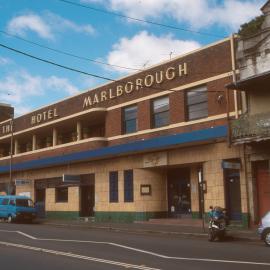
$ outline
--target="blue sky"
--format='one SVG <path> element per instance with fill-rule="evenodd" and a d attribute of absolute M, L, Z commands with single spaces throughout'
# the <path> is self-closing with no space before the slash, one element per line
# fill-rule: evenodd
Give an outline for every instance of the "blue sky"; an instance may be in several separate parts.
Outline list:
<path fill-rule="evenodd" d="M 99 75 L 115 79 L 134 71 L 115 67 L 120 66 L 136 69 L 143 69 L 162 61 L 216 41 L 237 31 L 241 24 L 260 14 L 260 8 L 267 0 L 120 0 L 69 0 L 76 3 L 126 16 L 173 26 L 198 32 L 209 33 L 214 35 L 205 35 L 162 27 L 100 12 L 94 10 L 71 5 L 59 0 L 0 0 L 0 43 L 5 45 L 54 62 Z M 0 103 L 8 103 L 15 107 L 16 115 L 20 115 L 42 106 L 107 82 L 103 80 L 61 69 L 15 53 L 0 47 Z M 25 39 L 48 47 L 112 65 L 103 65 L 57 53 L 26 42 L 18 38 Z"/>

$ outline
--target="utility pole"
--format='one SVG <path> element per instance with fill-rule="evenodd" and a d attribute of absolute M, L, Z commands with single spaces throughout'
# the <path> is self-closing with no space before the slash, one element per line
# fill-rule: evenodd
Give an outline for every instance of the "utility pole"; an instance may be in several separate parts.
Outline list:
<path fill-rule="evenodd" d="M 11 114 L 10 124 L 11 130 L 10 147 L 10 161 L 9 166 L 10 164 L 9 169 L 9 181 L 8 190 L 8 194 L 11 195 L 12 187 L 13 173 L 12 175 L 13 157 L 13 143 L 14 127 L 14 113 Z"/>

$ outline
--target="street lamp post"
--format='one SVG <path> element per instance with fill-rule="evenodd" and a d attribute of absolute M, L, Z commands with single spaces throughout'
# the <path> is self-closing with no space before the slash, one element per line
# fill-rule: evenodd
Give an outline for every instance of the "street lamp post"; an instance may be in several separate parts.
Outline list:
<path fill-rule="evenodd" d="M 9 181 L 8 190 L 8 194 L 11 195 L 12 187 L 12 180 L 13 176 L 12 174 L 13 158 L 13 143 L 14 127 L 14 113 L 11 114 L 10 125 L 11 130 L 10 147 L 10 159 L 9 166 L 10 164 L 9 169 Z"/>

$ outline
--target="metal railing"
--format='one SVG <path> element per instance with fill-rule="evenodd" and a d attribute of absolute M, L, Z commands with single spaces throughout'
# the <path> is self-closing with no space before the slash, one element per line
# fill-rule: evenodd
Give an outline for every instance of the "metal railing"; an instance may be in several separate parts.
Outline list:
<path fill-rule="evenodd" d="M 254 138 L 258 139 L 259 138 L 263 138 L 270 137 L 270 112 L 266 112 L 268 113 L 263 113 L 252 115 L 246 114 L 242 115 L 239 119 L 231 120 L 231 131 L 232 141 L 251 138 L 250 139 Z"/>

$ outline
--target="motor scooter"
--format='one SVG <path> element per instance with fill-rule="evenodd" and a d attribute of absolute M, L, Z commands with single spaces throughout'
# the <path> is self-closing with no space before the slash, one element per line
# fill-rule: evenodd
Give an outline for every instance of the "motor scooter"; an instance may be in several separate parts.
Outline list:
<path fill-rule="evenodd" d="M 226 230 L 227 220 L 226 213 L 225 209 L 217 206 L 213 208 L 211 205 L 209 213 L 209 223 L 208 240 L 212 242 L 213 241 L 214 241 L 217 237 L 219 241 L 225 240 L 224 239 L 226 235 Z"/>

